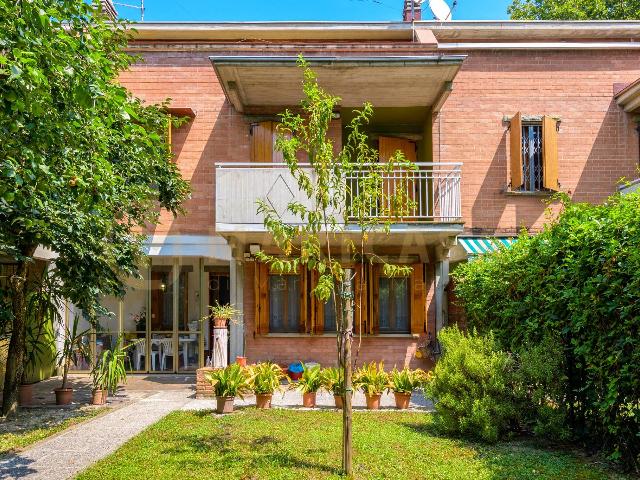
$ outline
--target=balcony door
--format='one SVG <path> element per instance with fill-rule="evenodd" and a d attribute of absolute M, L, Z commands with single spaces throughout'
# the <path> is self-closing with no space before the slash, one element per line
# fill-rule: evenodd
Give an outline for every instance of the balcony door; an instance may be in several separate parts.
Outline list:
<path fill-rule="evenodd" d="M 264 121 L 252 124 L 250 128 L 251 146 L 251 161 L 255 163 L 280 163 L 284 162 L 282 153 L 275 150 L 277 134 L 276 129 L 279 122 L 273 121 Z"/>
<path fill-rule="evenodd" d="M 405 216 L 416 216 L 415 208 L 409 212 L 404 212 L 398 211 L 394 206 L 389 203 L 389 197 L 401 194 L 410 201 L 419 204 L 419 199 L 416 195 L 417 186 L 415 174 L 397 169 L 398 171 L 385 174 L 386 178 L 383 182 L 383 192 L 385 204 L 385 209 L 393 214 L 402 214 Z M 380 136 L 378 149 L 380 162 L 389 162 L 398 151 L 401 151 L 407 161 L 416 163 L 416 143 L 405 138 Z"/>

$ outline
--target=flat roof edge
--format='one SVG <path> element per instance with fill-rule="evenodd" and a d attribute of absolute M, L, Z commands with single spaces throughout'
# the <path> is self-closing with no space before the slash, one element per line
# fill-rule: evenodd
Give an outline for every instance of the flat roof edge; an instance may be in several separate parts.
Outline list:
<path fill-rule="evenodd" d="M 467 55 L 451 55 L 442 54 L 438 55 L 393 56 L 324 56 L 320 57 L 308 56 L 304 59 L 311 65 L 329 65 L 337 63 L 392 64 L 431 64 L 446 63 L 461 64 L 467 57 Z M 298 56 L 285 56 L 277 55 L 273 56 L 265 55 L 213 55 L 208 57 L 211 62 L 221 65 L 259 64 L 270 65 L 277 64 L 290 65 L 295 64 L 298 60 Z"/>

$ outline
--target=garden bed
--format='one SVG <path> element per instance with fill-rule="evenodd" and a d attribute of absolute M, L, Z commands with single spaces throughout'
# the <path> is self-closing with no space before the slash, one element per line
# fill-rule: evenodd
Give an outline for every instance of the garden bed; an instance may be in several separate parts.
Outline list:
<path fill-rule="evenodd" d="M 36 442 L 66 429 L 72 426 L 94 417 L 108 409 L 107 407 L 95 407 L 86 405 L 73 408 L 63 408 L 41 407 L 20 408 L 17 417 L 1 420 L 0 425 L 0 455 L 18 451 Z"/>
<path fill-rule="evenodd" d="M 197 479 L 206 478 L 261 479 L 339 478 L 340 464 L 341 413 L 334 411 L 299 411 L 277 409 L 265 411 L 245 407 L 232 415 L 215 416 L 209 411 L 175 412 L 131 440 L 113 454 L 79 475 L 79 479 Z M 354 471 L 356 478 L 441 479 L 493 479 L 500 478 L 583 479 L 626 478 L 606 468 L 606 464 L 571 451 L 543 449 L 526 440 L 516 440 L 489 446 L 437 435 L 432 425 L 432 415 L 422 412 L 354 412 Z"/>

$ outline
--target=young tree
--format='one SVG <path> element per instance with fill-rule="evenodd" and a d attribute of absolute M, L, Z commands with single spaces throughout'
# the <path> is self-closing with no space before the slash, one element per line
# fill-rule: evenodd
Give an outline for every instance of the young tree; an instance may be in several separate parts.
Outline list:
<path fill-rule="evenodd" d="M 402 152 L 398 152 L 387 162 L 378 162 L 378 152 L 369 145 L 369 139 L 363 128 L 369 121 L 373 112 L 370 104 L 355 112 L 344 147 L 339 152 L 328 134 L 331 121 L 341 99 L 327 93 L 318 85 L 316 75 L 301 56 L 298 64 L 304 70 L 303 95 L 300 114 L 288 110 L 281 116 L 275 148 L 281 152 L 289 170 L 307 201 L 291 201 L 286 208 L 297 220 L 293 222 L 285 222 L 277 211 L 266 201 L 258 201 L 258 211 L 264 215 L 264 225 L 271 234 L 282 255 L 259 252 L 256 259 L 269 265 L 272 273 L 291 273 L 306 269 L 316 273 L 318 278 L 313 293 L 319 302 L 326 302 L 332 299 L 336 318 L 338 363 L 344 374 L 345 394 L 343 405 L 343 470 L 346 475 L 352 475 L 351 420 L 352 416 L 352 365 L 351 350 L 354 324 L 353 311 L 359 301 L 364 306 L 362 290 L 354 293 L 352 285 L 355 274 L 350 268 L 343 268 L 341 261 L 346 254 L 355 263 L 379 261 L 384 263 L 384 274 L 390 277 L 410 274 L 411 267 L 385 263 L 373 253 L 365 249 L 369 233 L 375 230 L 388 232 L 391 225 L 413 206 L 414 202 L 407 196 L 407 181 L 398 181 L 394 189 L 385 187 L 384 174 L 403 169 L 414 169 L 415 165 L 405 160 Z M 350 228 L 349 233 L 359 232 L 359 244 L 347 239 L 346 230 L 348 221 L 358 229 Z"/>
<path fill-rule="evenodd" d="M 508 12 L 512 19 L 519 20 L 634 20 L 640 18 L 640 0 L 627 0 L 623 1 L 617 0 L 514 0 L 508 8 Z"/>
<path fill-rule="evenodd" d="M 189 193 L 189 186 L 182 178 L 166 144 L 165 133 L 169 121 L 161 106 L 145 106 L 117 82 L 119 74 L 135 60 L 125 52 L 128 38 L 124 23 L 110 22 L 99 13 L 99 1 L 94 5 L 81 0 L 2 0 L 0 4 L 0 193 L 0 252 L 15 263 L 16 269 L 10 280 L 10 340 L 1 413 L 5 415 L 17 409 L 17 388 L 22 378 L 25 350 L 25 298 L 35 250 L 40 245 L 56 252 L 57 295 L 76 304 L 91 316 L 98 309 L 97 299 L 102 295 L 117 295 L 123 292 L 122 278 L 136 274 L 142 255 L 143 228 L 157 220 L 159 206 L 177 214 Z"/>

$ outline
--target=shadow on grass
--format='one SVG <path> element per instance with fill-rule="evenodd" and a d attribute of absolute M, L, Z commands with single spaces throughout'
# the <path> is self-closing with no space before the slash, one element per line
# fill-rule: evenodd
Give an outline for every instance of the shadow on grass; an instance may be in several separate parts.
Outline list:
<path fill-rule="evenodd" d="M 251 437 L 234 436 L 232 427 L 228 426 L 220 433 L 210 434 L 203 437 L 198 437 L 191 435 L 182 435 L 174 437 L 171 443 L 175 446 L 168 446 L 162 450 L 162 454 L 173 459 L 182 468 L 193 470 L 215 464 L 221 477 L 226 476 L 230 478 L 240 468 L 247 472 L 270 471 L 276 471 L 280 469 L 299 469 L 305 471 L 312 471 L 323 472 L 330 474 L 340 474 L 340 469 L 335 466 L 308 460 L 308 456 L 327 458 L 329 451 L 325 448 L 308 448 L 293 452 L 289 451 L 282 447 L 283 443 L 278 437 L 268 434 Z M 211 415 L 211 411 L 198 413 L 198 416 Z M 191 458 L 180 458 L 187 455 Z"/>

